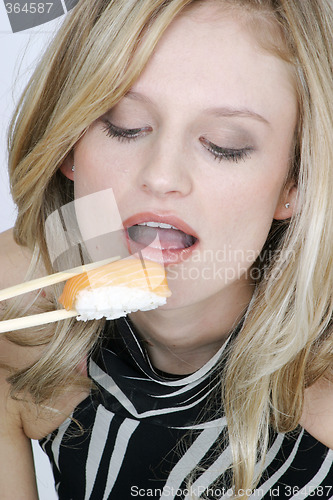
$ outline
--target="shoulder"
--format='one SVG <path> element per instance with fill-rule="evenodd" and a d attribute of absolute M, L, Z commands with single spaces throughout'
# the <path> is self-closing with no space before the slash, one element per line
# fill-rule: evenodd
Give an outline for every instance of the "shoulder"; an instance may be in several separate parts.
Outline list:
<path fill-rule="evenodd" d="M 7 380 L 11 373 L 22 370 L 30 366 L 39 359 L 41 352 L 41 347 L 24 347 L 12 342 L 3 336 L 0 336 L 0 406 L 3 420 L 5 419 L 8 427 L 13 432 L 25 434 L 24 429 L 24 415 L 26 415 L 22 404 L 19 399 L 12 399 L 10 392 L 10 385 Z"/>
<path fill-rule="evenodd" d="M 15 242 L 13 233 L 13 229 L 8 229 L 8 230 L 0 234 L 0 249 L 1 265 L 0 269 L 2 278 L 5 278 L 9 276 L 11 271 L 15 273 L 15 276 L 19 277 L 20 276 L 27 271 L 31 258 L 31 251 L 19 245 Z"/>
<path fill-rule="evenodd" d="M 23 281 L 29 266 L 32 256 L 31 252 L 27 249 L 18 245 L 15 241 L 13 235 L 13 230 L 11 229 L 0 234 L 0 288 L 5 288 Z"/>
<path fill-rule="evenodd" d="M 7 412 L 8 407 L 10 410 L 9 414 L 19 416 L 18 407 L 10 397 L 9 392 L 10 387 L 6 380 L 9 376 L 9 372 L 7 366 L 16 370 L 20 370 L 37 360 L 38 354 L 34 348 L 28 349 L 11 342 L 4 335 L 0 335 L 0 395 L 1 399 L 0 406 L 3 412 Z M 23 281 L 29 267 L 31 259 L 31 254 L 26 250 L 17 245 L 14 239 L 12 229 L 0 234 L 0 290 L 17 284 Z M 10 301 L 0 302 L 0 313 L 5 311 L 6 307 Z M 8 419 L 7 422 L 12 422 L 12 419 Z M 14 422 L 19 422 L 15 418 Z"/>
<path fill-rule="evenodd" d="M 333 381 L 322 378 L 316 382 L 310 387 L 305 390 L 304 407 L 302 417 L 300 423 L 312 436 L 329 448 L 333 450 Z"/>
<path fill-rule="evenodd" d="M 27 280 L 45 276 L 46 272 L 41 263 L 36 264 L 32 267 L 33 253 L 30 249 L 19 245 L 15 242 L 12 229 L 11 229 L 0 234 L 0 291 L 20 284 Z M 0 319 L 8 319 L 3 316 L 14 306 L 14 311 L 10 310 L 10 317 L 19 316 L 21 310 L 26 312 L 32 307 L 30 315 L 35 309 L 38 313 L 47 309 L 52 301 L 52 297 L 46 289 L 41 293 L 37 290 L 25 293 L 19 296 L 0 301 Z"/>
<path fill-rule="evenodd" d="M 23 346 L 9 340 L 4 336 L 0 334 L 0 406 L 2 410 L 0 414 L 0 422 L 5 417 L 12 431 L 29 438 L 38 439 L 43 437 L 58 427 L 71 413 L 77 404 L 87 396 L 87 392 L 77 388 L 69 388 L 64 396 L 50 406 L 37 406 L 32 402 L 27 401 L 13 400 L 10 395 L 10 386 L 7 380 L 9 375 L 8 366 L 15 371 L 20 371 L 36 363 L 42 355 L 46 346 Z M 0 234 L 0 290 L 24 282 L 32 257 L 31 252 L 27 249 L 17 245 L 13 237 L 13 231 L 9 230 Z M 0 302 L 0 312 L 5 311 L 10 301 L 8 303 Z M 30 296 L 25 301 L 30 304 Z M 44 297 L 38 300 L 44 301 Z M 38 270 L 41 274 L 43 270 Z"/>
<path fill-rule="evenodd" d="M 39 359 L 45 346 L 27 347 L 18 345 L 0 337 L 0 421 L 5 418 L 12 432 L 21 434 L 30 439 L 40 439 L 56 429 L 69 417 L 77 405 L 89 395 L 89 390 L 79 386 L 67 387 L 65 392 L 53 402 L 37 405 L 26 395 L 13 399 L 10 394 L 10 384 L 6 381 L 10 374 L 7 368 L 1 368 L 1 364 L 10 366 L 14 371 L 21 370 L 30 366 Z"/>
<path fill-rule="evenodd" d="M 10 500 L 18 498 L 28 500 L 38 500 L 37 486 L 36 486 L 34 462 L 32 451 L 30 438 L 40 439 L 56 428 L 65 420 L 64 416 L 59 417 L 55 412 L 48 411 L 48 417 L 45 411 L 43 415 L 36 411 L 33 405 L 28 402 L 24 404 L 11 398 L 10 393 L 10 387 L 6 379 L 6 371 L 0 368 L 0 482 L 1 500 Z M 57 415 L 57 419 L 53 416 Z"/>
<path fill-rule="evenodd" d="M 38 498 L 34 472 L 34 467 L 30 441 L 24 432 L 18 406 L 15 403 L 10 397 L 9 390 L 9 386 L 5 379 L 3 371 L 0 369 L 0 419 L 1 423 L 0 430 L 0 483 L 2 486 L 1 490 L 4 500 L 14 498 L 24 498 L 28 500 L 37 500 Z"/>

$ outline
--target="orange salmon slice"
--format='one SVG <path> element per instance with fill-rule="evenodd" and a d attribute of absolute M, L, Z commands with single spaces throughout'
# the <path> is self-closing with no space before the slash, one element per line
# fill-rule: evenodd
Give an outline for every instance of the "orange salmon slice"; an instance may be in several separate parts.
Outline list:
<path fill-rule="evenodd" d="M 119 286 L 139 289 L 151 292 L 163 297 L 169 297 L 171 294 L 167 281 L 164 267 L 161 265 L 152 261 L 141 259 L 129 258 L 116 261 L 93 270 L 78 275 L 68 280 L 65 285 L 62 294 L 58 300 L 67 310 L 72 310 L 77 295 L 81 290 L 98 288 L 102 287 Z"/>

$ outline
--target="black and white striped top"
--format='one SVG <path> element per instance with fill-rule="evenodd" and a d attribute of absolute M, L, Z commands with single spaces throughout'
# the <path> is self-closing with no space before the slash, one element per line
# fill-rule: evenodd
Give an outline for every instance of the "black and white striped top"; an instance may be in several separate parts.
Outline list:
<path fill-rule="evenodd" d="M 206 365 L 192 375 L 178 378 L 159 373 L 153 369 L 129 319 L 121 319 L 116 322 L 115 334 L 105 336 L 103 343 L 88 361 L 88 372 L 98 388 L 74 410 L 73 420 L 68 419 L 54 432 L 40 441 L 53 466 L 56 485 L 60 500 L 132 500 L 136 498 L 167 500 L 189 500 L 193 498 L 224 499 L 233 496 L 229 486 L 231 455 L 227 441 L 226 420 L 221 410 L 217 364 L 224 362 L 226 343 Z M 289 435 L 272 433 L 270 447 L 266 458 L 264 474 L 256 490 L 252 492 L 250 498 L 278 499 L 333 498 L 333 452 L 317 441 L 302 428 Z M 76 421 L 82 426 L 81 432 Z"/>

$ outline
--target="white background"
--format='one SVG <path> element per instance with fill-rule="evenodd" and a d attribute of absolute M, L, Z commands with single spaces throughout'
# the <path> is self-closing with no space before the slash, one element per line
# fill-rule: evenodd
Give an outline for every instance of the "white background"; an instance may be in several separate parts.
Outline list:
<path fill-rule="evenodd" d="M 16 102 L 30 75 L 42 50 L 46 46 L 47 42 L 59 26 L 64 16 L 41 26 L 30 30 L 13 34 L 10 25 L 5 9 L 4 3 L 0 0 L 0 121 L 1 125 L 0 130 L 0 233 L 12 227 L 15 220 L 15 208 L 10 196 L 7 172 L 7 162 L 6 139 L 8 124 Z M 34 442 L 36 468 L 40 500 L 56 500 L 57 496 L 54 490 L 52 475 L 47 456 L 40 450 L 38 443 Z M 1 484 L 0 490 L 5 490 Z"/>

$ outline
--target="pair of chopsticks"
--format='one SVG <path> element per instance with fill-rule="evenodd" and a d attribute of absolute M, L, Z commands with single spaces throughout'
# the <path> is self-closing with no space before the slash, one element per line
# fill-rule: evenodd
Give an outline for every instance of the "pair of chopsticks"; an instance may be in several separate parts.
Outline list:
<path fill-rule="evenodd" d="M 47 276 L 39 278 L 1 290 L 0 291 L 0 302 L 39 289 L 58 283 L 65 281 L 77 275 L 97 268 L 120 259 L 120 255 L 112 258 L 77 267 Z M 2 333 L 37 326 L 70 318 L 78 315 L 77 311 L 73 310 L 68 311 L 64 309 L 57 310 L 3 321 L 0 322 L 0 333 Z"/>

